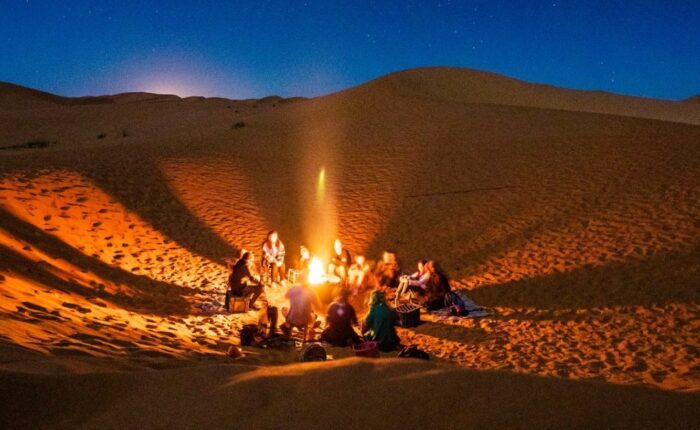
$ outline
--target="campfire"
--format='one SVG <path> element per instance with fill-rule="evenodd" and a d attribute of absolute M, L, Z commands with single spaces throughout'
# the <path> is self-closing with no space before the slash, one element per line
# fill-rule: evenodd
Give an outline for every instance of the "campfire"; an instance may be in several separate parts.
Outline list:
<path fill-rule="evenodd" d="M 307 283 L 313 286 L 317 286 L 327 284 L 336 284 L 340 282 L 340 278 L 334 275 L 326 273 L 326 267 L 322 260 L 318 257 L 315 256 L 310 259 L 309 266 L 307 277 Z"/>

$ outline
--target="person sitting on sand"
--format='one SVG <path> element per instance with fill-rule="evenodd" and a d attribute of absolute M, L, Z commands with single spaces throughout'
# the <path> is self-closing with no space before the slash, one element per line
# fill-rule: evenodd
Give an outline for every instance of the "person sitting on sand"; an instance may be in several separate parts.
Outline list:
<path fill-rule="evenodd" d="M 264 273 L 270 273 L 270 281 L 274 283 L 280 283 L 285 276 L 285 248 L 277 232 L 273 230 L 269 232 L 266 239 L 262 245 L 262 260 L 261 262 Z"/>
<path fill-rule="evenodd" d="M 387 304 L 384 292 L 380 290 L 374 290 L 370 298 L 369 307 L 369 311 L 363 322 L 364 334 L 365 339 L 378 342 L 380 351 L 388 352 L 396 350 L 400 343 L 395 327 L 396 319 L 394 311 Z"/>
<path fill-rule="evenodd" d="M 374 274 L 379 284 L 384 287 L 395 288 L 399 286 L 400 268 L 395 253 L 388 251 L 383 251 L 381 260 L 376 265 L 374 272 Z"/>
<path fill-rule="evenodd" d="M 356 313 L 352 305 L 348 303 L 349 290 L 343 288 L 339 294 L 338 298 L 330 305 L 327 311 L 326 322 L 326 327 L 321 335 L 321 340 L 326 342 L 334 346 L 343 347 L 360 343 L 361 339 L 354 329 L 353 326 L 358 324 Z"/>
<path fill-rule="evenodd" d="M 364 291 L 369 281 L 370 271 L 370 267 L 366 262 L 365 257 L 361 255 L 357 255 L 353 264 L 348 268 L 348 281 L 347 283 L 353 294 L 357 294 Z"/>
<path fill-rule="evenodd" d="M 308 271 L 311 258 L 309 250 L 304 246 L 300 246 L 300 252 L 299 257 L 296 269 L 300 272 L 304 272 Z"/>
<path fill-rule="evenodd" d="M 421 296 L 425 295 L 428 288 L 428 284 L 432 275 L 427 268 L 427 261 L 422 259 L 417 262 L 417 270 L 413 274 L 402 276 L 394 299 L 394 304 L 396 305 L 403 295 L 411 291 L 416 293 Z"/>
<path fill-rule="evenodd" d="M 344 248 L 340 240 L 337 238 L 334 242 L 333 251 L 329 265 L 328 272 L 339 277 L 344 281 L 347 279 L 347 272 L 349 267 L 352 263 L 352 260 L 350 252 Z"/>
<path fill-rule="evenodd" d="M 448 277 L 439 268 L 434 261 L 428 261 L 425 265 L 426 270 L 431 275 L 427 285 L 423 302 L 423 306 L 429 311 L 437 310 L 445 307 L 445 297 L 451 290 Z"/>
<path fill-rule="evenodd" d="M 300 283 L 291 287 L 287 292 L 285 296 L 289 301 L 289 309 L 282 309 L 282 312 L 285 317 L 285 322 L 281 327 L 284 334 L 289 337 L 293 328 L 301 329 L 305 332 L 316 320 L 314 309 L 321 309 L 317 296 L 310 289 L 306 283 Z"/>
<path fill-rule="evenodd" d="M 232 271 L 228 279 L 228 289 L 225 298 L 225 309 L 228 310 L 231 296 L 249 298 L 249 307 L 256 310 L 255 302 L 262 292 L 263 287 L 258 276 L 251 274 L 251 268 L 255 258 L 251 252 L 244 252 L 237 262 L 232 267 Z"/>

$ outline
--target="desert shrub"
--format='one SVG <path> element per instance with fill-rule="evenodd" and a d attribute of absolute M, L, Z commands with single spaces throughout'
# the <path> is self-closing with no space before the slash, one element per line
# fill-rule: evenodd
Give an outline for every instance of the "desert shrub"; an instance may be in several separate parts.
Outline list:
<path fill-rule="evenodd" d="M 232 129 L 240 129 L 245 127 L 246 125 L 246 123 L 242 121 L 238 121 L 240 122 L 237 122 L 232 125 Z"/>
<path fill-rule="evenodd" d="M 108 135 L 105 133 L 101 133 L 97 135 L 97 139 L 102 139 L 106 137 Z"/>

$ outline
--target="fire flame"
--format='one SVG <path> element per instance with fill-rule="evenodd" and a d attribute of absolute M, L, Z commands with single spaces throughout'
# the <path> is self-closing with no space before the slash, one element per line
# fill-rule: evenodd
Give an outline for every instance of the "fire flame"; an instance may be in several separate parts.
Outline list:
<path fill-rule="evenodd" d="M 309 266 L 307 279 L 308 283 L 313 285 L 320 284 L 325 282 L 325 274 L 324 265 L 320 258 L 313 256 L 309 263 Z"/>

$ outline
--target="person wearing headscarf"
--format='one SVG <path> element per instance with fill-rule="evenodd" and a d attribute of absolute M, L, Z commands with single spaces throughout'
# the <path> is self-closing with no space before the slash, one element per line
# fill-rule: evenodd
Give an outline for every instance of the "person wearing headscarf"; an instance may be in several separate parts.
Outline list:
<path fill-rule="evenodd" d="M 364 320 L 364 335 L 367 340 L 378 342 L 380 351 L 389 352 L 394 350 L 401 344 L 395 328 L 396 319 L 394 311 L 387 304 L 384 292 L 375 289 L 370 298 L 369 311 Z"/>

